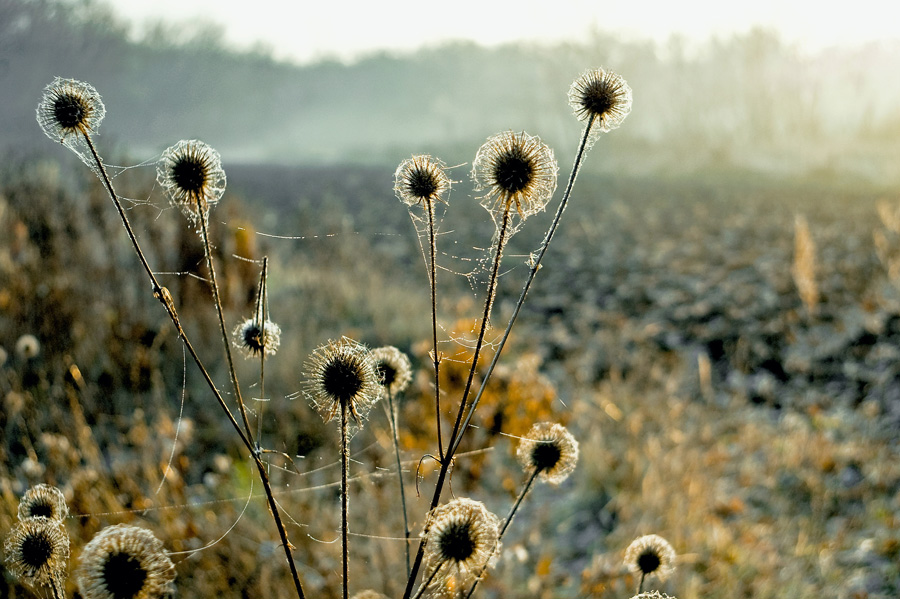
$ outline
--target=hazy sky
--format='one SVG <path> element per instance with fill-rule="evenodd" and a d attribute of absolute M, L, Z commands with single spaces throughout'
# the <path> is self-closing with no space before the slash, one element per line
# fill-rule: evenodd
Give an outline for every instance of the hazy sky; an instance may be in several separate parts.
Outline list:
<path fill-rule="evenodd" d="M 582 39 L 591 28 L 642 38 L 665 39 L 674 32 L 699 40 L 747 30 L 758 24 L 778 30 L 786 40 L 813 49 L 838 44 L 856 44 L 877 39 L 900 39 L 895 20 L 885 13 L 887 4 L 882 0 L 857 0 L 839 9 L 817 0 L 756 0 L 752 2 L 729 3 L 722 0 L 623 0 L 615 3 L 608 0 L 452 0 L 316 0 L 114 0 L 115 11 L 140 23 L 161 18 L 176 21 L 204 20 L 224 25 L 227 39 L 246 47 L 260 41 L 272 48 L 277 56 L 308 60 L 324 56 L 350 57 L 375 49 L 409 49 L 450 39 L 464 39 L 489 44 L 525 39 L 549 41 L 564 39 Z"/>

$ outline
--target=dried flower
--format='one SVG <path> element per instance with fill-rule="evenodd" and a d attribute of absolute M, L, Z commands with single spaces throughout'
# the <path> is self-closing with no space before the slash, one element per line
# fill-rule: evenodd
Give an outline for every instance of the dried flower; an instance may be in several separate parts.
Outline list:
<path fill-rule="evenodd" d="M 578 460 L 579 450 L 578 443 L 565 427 L 559 424 L 551 423 L 539 423 L 534 425 L 526 435 L 521 440 L 517 450 L 517 456 L 524 469 L 529 473 L 536 470 L 538 479 L 551 484 L 557 485 L 564 481 L 574 469 Z"/>
<path fill-rule="evenodd" d="M 40 343 L 34 335 L 30 334 L 24 334 L 16 342 L 15 347 L 15 351 L 18 356 L 23 359 L 31 359 L 36 357 L 39 355 L 41 347 Z"/>
<path fill-rule="evenodd" d="M 355 422 L 359 427 L 371 407 L 380 398 L 380 388 L 374 362 L 369 351 L 362 345 L 351 339 L 345 337 L 338 341 L 331 341 L 315 350 L 306 362 L 304 370 L 307 377 L 305 393 L 326 422 L 332 420 L 340 411 L 342 404 L 347 406 Z"/>
<path fill-rule="evenodd" d="M 654 574 L 662 581 L 674 571 L 675 552 L 671 545 L 661 536 L 652 534 L 637 538 L 627 548 L 625 554 L 625 564 L 632 572 L 645 576 Z"/>
<path fill-rule="evenodd" d="M 473 162 L 472 175 L 477 191 L 486 192 L 481 198 L 481 204 L 489 211 L 496 222 L 514 206 L 522 220 L 545 209 L 556 188 L 558 168 L 552 150 L 537 137 L 522 133 L 507 131 L 489 138 L 479 149 Z"/>
<path fill-rule="evenodd" d="M 171 596 L 174 592 L 175 569 L 165 551 L 162 542 L 148 530 L 139 527 L 124 525 L 114 525 L 103 529 L 84 547 L 77 573 L 78 588 L 84 599 L 152 599 Z"/>
<path fill-rule="evenodd" d="M 375 363 L 377 373 L 382 386 L 391 396 L 396 396 L 407 388 L 412 379 L 412 370 L 410 361 L 406 354 L 391 345 L 372 350 L 371 355 Z"/>
<path fill-rule="evenodd" d="M 64 581 L 69 557 L 69 537 L 59 521 L 44 517 L 35 517 L 22 520 L 14 524 L 6 539 L 4 547 L 6 566 L 20 580 L 34 586 L 58 586 Z"/>
<path fill-rule="evenodd" d="M 592 138 L 595 139 L 602 132 L 607 132 L 618 127 L 629 113 L 632 106 L 632 91 L 624 79 L 615 73 L 599 68 L 585 71 L 579 78 L 574 81 L 568 93 L 569 103 L 578 119 L 592 122 Z"/>
<path fill-rule="evenodd" d="M 281 328 L 276 324 L 266 319 L 262 327 L 259 319 L 246 319 L 233 330 L 234 342 L 235 347 L 243 350 L 246 357 L 258 357 L 264 350 L 266 355 L 275 355 L 280 345 Z"/>
<path fill-rule="evenodd" d="M 427 534 L 424 560 L 430 573 L 440 568 L 440 574 L 435 578 L 440 581 L 452 576 L 466 580 L 479 575 L 499 548 L 499 519 L 488 511 L 482 503 L 466 498 L 457 498 L 432 511 L 430 520 L 431 524 Z"/>
<path fill-rule="evenodd" d="M 395 173 L 395 193 L 400 200 L 409 206 L 430 202 L 442 201 L 442 195 L 450 189 L 451 182 L 445 171 L 446 166 L 443 162 L 428 155 L 415 155 L 400 164 Z"/>
<path fill-rule="evenodd" d="M 37 121 L 46 135 L 51 139 L 71 146 L 74 142 L 80 145 L 79 134 L 88 135 L 96 131 L 105 115 L 105 108 L 100 96 L 92 85 L 76 80 L 56 77 L 52 83 L 45 87 L 43 95 L 36 112 Z"/>
<path fill-rule="evenodd" d="M 38 484 L 27 490 L 20 501 L 18 508 L 18 519 L 23 520 L 36 517 L 44 517 L 61 523 L 68 516 L 68 507 L 64 496 L 58 488 L 44 484 Z"/>
<path fill-rule="evenodd" d="M 205 143 L 195 140 L 182 140 L 168 148 L 157 163 L 157 182 L 163 188 L 171 203 L 180 209 L 192 224 L 198 224 L 200 218 L 206 219 L 211 206 L 216 204 L 224 193 L 226 180 L 219 153 Z"/>

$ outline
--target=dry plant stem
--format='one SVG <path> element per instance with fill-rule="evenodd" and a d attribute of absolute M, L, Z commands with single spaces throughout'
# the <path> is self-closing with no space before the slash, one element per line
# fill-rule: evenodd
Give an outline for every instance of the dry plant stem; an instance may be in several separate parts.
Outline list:
<path fill-rule="evenodd" d="M 348 405 L 346 399 L 341 399 L 341 468 L 342 476 L 341 480 L 342 514 L 341 528 L 342 550 L 343 599 L 348 599 L 349 558 L 348 529 L 348 515 L 349 509 L 348 484 L 349 453 L 348 432 Z"/>
<path fill-rule="evenodd" d="M 51 577 L 50 584 L 52 594 L 54 599 L 63 599 L 63 595 L 57 587 L 56 583 Z"/>
<path fill-rule="evenodd" d="M 262 341 L 263 349 L 260 353 L 260 395 L 259 404 L 257 408 L 257 434 L 256 438 L 257 450 L 260 446 L 262 433 L 262 413 L 264 404 L 266 400 L 264 388 L 265 345 L 266 333 L 265 325 L 268 317 L 267 308 L 267 272 L 268 258 L 264 256 L 258 295 L 258 304 L 257 314 L 261 314 L 260 321 L 260 337 Z"/>
<path fill-rule="evenodd" d="M 435 509 L 439 503 L 442 492 L 453 457 L 451 449 L 459 445 L 455 443 L 460 427 L 462 416 L 465 412 L 467 398 L 476 371 L 481 348 L 486 331 L 490 312 L 496 291 L 496 283 L 511 216 L 508 207 L 498 234 L 497 245 L 492 267 L 481 325 L 472 360 L 469 376 L 465 387 L 455 423 L 448 444 L 448 451 L 442 460 L 431 504 L 430 510 Z M 419 544 L 416 556 L 407 583 L 404 599 L 409 599 L 424 555 L 425 542 Z M 426 527 L 423 534 L 427 536 L 430 523 Z"/>
<path fill-rule="evenodd" d="M 388 405 L 390 424 L 391 426 L 400 493 L 401 505 L 403 516 L 405 535 L 406 540 L 405 547 L 407 576 L 409 576 L 411 564 L 410 563 L 410 533 L 405 495 L 405 491 L 402 474 L 403 474 L 399 446 L 398 427 L 397 423 L 398 419 L 398 414 L 394 403 L 393 394 L 388 390 Z"/>
<path fill-rule="evenodd" d="M 448 448 L 448 456 L 452 457 L 457 450 L 463 434 L 467 428 L 485 390 L 486 386 L 499 359 L 530 288 L 540 267 L 541 262 L 557 229 L 563 213 L 567 206 L 575 180 L 583 162 L 591 129 L 596 117 L 592 117 L 586 123 L 564 194 L 554 217 L 530 269 L 528 277 L 524 285 L 519 298 L 497 347 L 495 354 L 486 372 L 481 385 L 468 411 L 462 430 Z"/>
<path fill-rule="evenodd" d="M 428 578 L 424 581 L 419 590 L 416 594 L 413 599 L 420 599 L 423 594 L 428 587 L 432 582 L 438 573 L 446 562 L 446 560 L 442 560 L 437 566 Z"/>
<path fill-rule="evenodd" d="M 131 242 L 144 269 L 151 281 L 153 294 L 162 304 L 177 330 L 179 336 L 201 373 L 217 401 L 225 413 L 242 442 L 255 458 L 271 509 L 286 555 L 299 599 L 304 599 L 305 596 L 293 558 L 291 548 L 284 525 L 280 517 L 265 470 L 254 449 L 253 441 L 244 434 L 200 358 L 193 347 L 180 323 L 172 298 L 167 289 L 161 286 L 145 258 L 122 205 L 114 189 L 104 166 L 88 134 L 84 133 L 84 137 L 100 172 L 100 177 L 119 214 Z"/>
<path fill-rule="evenodd" d="M 499 544 L 505 532 L 511 523 L 521 503 L 529 491 L 540 471 L 539 469 L 534 469 L 526 484 L 518 496 L 499 532 L 495 549 Z M 474 593 L 482 577 L 487 569 L 488 565 L 486 562 L 482 567 L 466 596 L 466 599 L 469 599 Z"/>
<path fill-rule="evenodd" d="M 643 585 L 645 580 L 646 574 L 647 573 L 642 572 L 641 576 L 637 593 L 639 596 L 643 591 Z"/>
<path fill-rule="evenodd" d="M 432 200 L 426 198 L 425 206 L 428 217 L 429 243 L 430 251 L 429 277 L 431 297 L 433 340 L 434 385 L 435 389 L 436 423 L 437 438 L 440 460 L 444 459 L 444 451 L 442 437 L 439 374 L 440 357 L 438 347 L 436 305 L 436 246 L 434 220 L 434 204 Z"/>

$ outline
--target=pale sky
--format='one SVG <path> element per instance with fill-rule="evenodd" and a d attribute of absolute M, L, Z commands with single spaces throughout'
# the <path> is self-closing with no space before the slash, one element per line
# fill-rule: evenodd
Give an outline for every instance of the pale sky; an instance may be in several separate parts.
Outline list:
<path fill-rule="evenodd" d="M 855 45 L 874 40 L 900 40 L 900 28 L 886 11 L 884 0 L 858 0 L 837 6 L 815 0 L 758 0 L 733 4 L 727 0 L 540 0 L 450 0 L 316 0 L 113 0 L 116 12 L 139 23 L 158 18 L 180 22 L 200 19 L 224 25 L 227 40 L 245 47 L 259 41 L 273 48 L 275 56 L 306 61 L 325 56 L 348 58 L 377 49 L 406 50 L 451 39 L 465 39 L 488 45 L 518 40 L 556 41 L 565 39 L 580 40 L 593 28 L 635 38 L 649 38 L 661 41 L 676 32 L 701 42 L 714 35 L 724 36 L 760 25 L 777 30 L 785 40 L 812 51 L 834 45 Z"/>

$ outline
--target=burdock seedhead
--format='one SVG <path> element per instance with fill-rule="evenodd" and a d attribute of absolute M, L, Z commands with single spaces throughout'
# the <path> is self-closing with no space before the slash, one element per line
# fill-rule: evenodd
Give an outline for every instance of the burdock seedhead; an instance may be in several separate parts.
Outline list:
<path fill-rule="evenodd" d="M 259 319 L 246 319 L 233 330 L 234 346 L 243 351 L 247 358 L 258 357 L 264 350 L 266 356 L 275 355 L 280 345 L 281 328 L 267 319 L 262 326 Z"/>
<path fill-rule="evenodd" d="M 337 341 L 331 341 L 313 351 L 306 363 L 304 369 L 307 378 L 305 393 L 311 402 L 326 422 L 332 420 L 340 411 L 342 403 L 346 405 L 357 426 L 361 425 L 371 407 L 380 398 L 380 386 L 375 364 L 370 352 L 362 345 L 351 339 L 345 337 Z"/>
<path fill-rule="evenodd" d="M 55 487 L 44 484 L 38 484 L 28 489 L 21 499 L 18 508 L 18 519 L 23 520 L 36 517 L 44 517 L 61 523 L 68 516 L 68 507 L 62 492 Z"/>
<path fill-rule="evenodd" d="M 593 119 L 592 130 L 594 138 L 602 132 L 607 132 L 618 127 L 629 113 L 632 105 L 632 91 L 624 79 L 615 73 L 599 68 L 585 71 L 579 78 L 574 81 L 568 93 L 569 103 L 578 119 L 584 121 Z"/>
<path fill-rule="evenodd" d="M 81 556 L 81 562 L 76 575 L 79 590 L 84 599 L 154 599 L 172 596 L 174 592 L 175 569 L 171 561 L 165 552 L 162 542 L 146 529 L 125 525 L 115 525 L 103 529 L 85 546 Z"/>
<path fill-rule="evenodd" d="M 180 209 L 187 219 L 193 224 L 198 224 L 201 218 L 205 220 L 208 216 L 209 209 L 218 202 L 225 190 L 226 178 L 219 153 L 208 145 L 198 140 L 181 140 L 163 153 L 157 164 L 157 182 L 163 189 L 172 204 Z"/>
<path fill-rule="evenodd" d="M 551 484 L 557 485 L 564 481 L 574 469 L 578 459 L 579 447 L 577 442 L 563 425 L 552 423 L 539 423 L 534 425 L 528 433 L 521 440 L 517 450 L 517 456 L 524 469 L 529 473 L 536 471 L 538 479 Z"/>
<path fill-rule="evenodd" d="M 428 573 L 441 568 L 437 581 L 450 576 L 456 576 L 464 580 L 469 580 L 478 575 L 494 554 L 498 551 L 499 519 L 488 511 L 482 503 L 466 498 L 458 498 L 438 507 L 432 512 L 430 520 L 431 525 L 426 537 L 425 561 Z"/>
<path fill-rule="evenodd" d="M 625 554 L 625 564 L 631 571 L 644 577 L 653 574 L 663 580 L 674 571 L 675 552 L 671 545 L 661 536 L 653 534 L 637 538 L 627 548 Z"/>
<path fill-rule="evenodd" d="M 445 166 L 443 162 L 428 155 L 415 155 L 400 164 L 395 173 L 395 182 L 394 191 L 398 198 L 408 206 L 438 201 L 443 201 L 443 195 L 451 188 L 451 182 L 445 171 Z"/>
<path fill-rule="evenodd" d="M 45 87 L 43 95 L 37 109 L 36 118 L 43 131 L 50 139 L 70 145 L 71 137 L 95 133 L 105 115 L 105 108 L 100 96 L 92 85 L 73 79 L 65 79 L 57 77 L 52 83 Z"/>
<path fill-rule="evenodd" d="M 371 355 L 376 367 L 376 372 L 385 391 L 394 396 L 404 391 L 412 380 L 412 369 L 410 361 L 406 354 L 391 345 L 372 350 Z"/>
<path fill-rule="evenodd" d="M 5 541 L 4 548 L 6 566 L 16 578 L 34 587 L 55 585 L 57 589 L 65 579 L 69 555 L 69 536 L 59 521 L 44 517 L 35 517 L 21 520 L 13 525 Z"/>
<path fill-rule="evenodd" d="M 506 131 L 489 138 L 479 149 L 473 162 L 472 177 L 478 192 L 484 192 L 481 203 L 491 214 L 496 223 L 509 211 L 514 208 L 522 220 L 545 209 L 556 188 L 558 167 L 552 150 L 537 137 L 521 132 Z"/>

